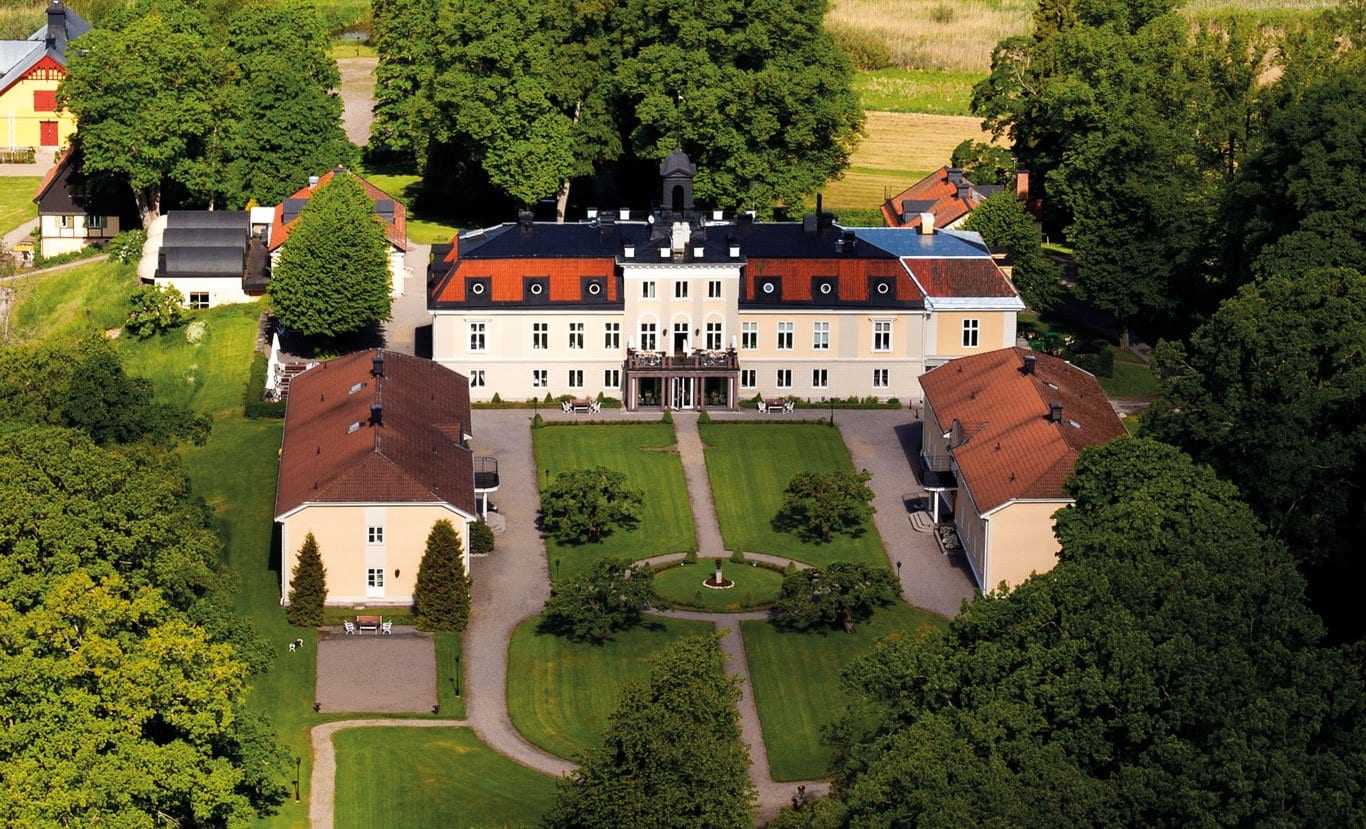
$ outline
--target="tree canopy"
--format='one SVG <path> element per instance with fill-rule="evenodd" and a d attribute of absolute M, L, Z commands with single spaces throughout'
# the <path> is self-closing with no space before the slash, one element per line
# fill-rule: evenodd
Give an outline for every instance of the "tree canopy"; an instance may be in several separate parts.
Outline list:
<path fill-rule="evenodd" d="M 1044 254 L 1042 247 L 1043 239 L 1033 220 L 1013 191 L 1006 190 L 989 196 L 970 213 L 964 225 L 965 229 L 979 232 L 988 246 L 1005 248 L 1013 262 L 1012 280 L 1030 308 L 1040 311 L 1046 311 L 1062 299 L 1061 268 Z"/>
<path fill-rule="evenodd" d="M 780 595 L 773 609 L 772 622 L 780 629 L 808 631 L 841 627 L 847 632 L 854 633 L 854 622 L 867 620 L 876 608 L 890 604 L 900 596 L 900 585 L 886 566 L 874 566 L 851 562 L 837 561 L 824 568 L 792 569 L 785 573 Z"/>
<path fill-rule="evenodd" d="M 541 501 L 543 526 L 546 532 L 562 543 L 577 544 L 599 542 L 615 528 L 630 529 L 637 525 L 643 501 L 643 491 L 627 488 L 625 473 L 600 466 L 592 469 L 572 470 L 557 474 L 553 482 L 542 493 Z"/>
<path fill-rule="evenodd" d="M 430 631 L 463 631 L 470 619 L 470 582 L 463 565 L 463 552 L 460 537 L 450 521 L 444 519 L 435 523 L 430 531 L 418 571 L 413 606 L 419 629 Z"/>
<path fill-rule="evenodd" d="M 590 753 L 579 768 L 560 784 L 557 801 L 545 820 L 547 827 L 585 829 L 636 826 L 691 828 L 701 826 L 747 828 L 753 825 L 752 802 L 755 794 L 747 773 L 750 760 L 741 740 L 736 704 L 741 696 L 737 679 L 725 675 L 719 636 L 682 638 L 652 657 L 649 678 L 626 685 L 608 723 L 602 748 Z"/>
<path fill-rule="evenodd" d="M 283 247 L 271 280 L 270 291 L 277 316 L 285 326 L 307 336 L 334 337 L 357 331 L 390 318 L 392 305 L 388 247 L 384 229 L 373 211 L 373 204 L 358 181 L 350 173 L 337 173 L 308 199 Z"/>
<path fill-rule="evenodd" d="M 830 542 L 836 532 L 854 536 L 861 535 L 876 509 L 871 504 L 873 493 L 868 483 L 872 475 L 867 472 L 834 471 L 830 472 L 802 472 L 793 477 L 785 491 L 782 504 L 774 521 L 775 528 L 796 532 L 802 539 Z"/>
<path fill-rule="evenodd" d="M 600 643 L 607 641 L 614 631 L 628 629 L 641 623 L 643 610 L 654 600 L 654 571 L 646 565 L 632 566 L 627 560 L 609 557 L 596 562 L 588 573 L 558 582 L 554 585 L 544 608 L 541 628 L 577 641 Z"/>
<path fill-rule="evenodd" d="M 1232 486 L 1169 445 L 1126 438 L 1083 451 L 1066 489 L 1076 502 L 1055 518 L 1061 549 L 1058 566 L 1005 593 L 979 597 L 942 632 L 885 638 L 843 676 L 852 707 L 834 733 L 843 824 L 1186 825 L 1201 823 L 1351 824 L 1362 820 L 1363 748 L 1363 662 L 1358 651 L 1322 647 L 1322 624 L 1306 607 L 1301 580 L 1283 546 L 1260 535 L 1258 522 Z"/>
<path fill-rule="evenodd" d="M 299 549 L 291 576 L 286 615 L 291 625 L 303 627 L 316 627 L 322 625 L 327 592 L 326 573 L 318 543 L 313 533 L 309 531 Z"/>

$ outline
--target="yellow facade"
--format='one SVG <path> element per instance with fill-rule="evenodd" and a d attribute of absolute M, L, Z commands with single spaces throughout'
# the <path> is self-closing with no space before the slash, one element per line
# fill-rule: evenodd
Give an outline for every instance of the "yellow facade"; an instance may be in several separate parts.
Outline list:
<path fill-rule="evenodd" d="M 1015 501 L 990 514 L 987 519 L 990 544 L 989 575 L 992 588 L 1003 582 L 1013 589 L 1032 575 L 1049 571 L 1056 565 L 1060 546 L 1053 532 L 1053 514 L 1071 502 L 1064 500 L 1051 501 Z"/>
<path fill-rule="evenodd" d="M 473 519 L 444 504 L 313 504 L 304 506 L 281 521 L 282 597 L 287 597 L 298 551 L 310 531 L 315 536 L 326 572 L 327 604 L 339 606 L 368 605 L 411 605 L 419 566 L 432 525 L 443 519 L 450 520 L 461 539 L 467 574 L 469 570 L 468 521 Z M 381 570 L 382 586 L 372 584 L 371 570 Z M 378 542 L 373 541 L 372 527 L 381 529 Z"/>
<path fill-rule="evenodd" d="M 933 315 L 935 330 L 933 342 L 928 344 L 930 354 L 941 357 L 959 357 L 1016 345 L 1016 312 L 992 310 L 972 311 L 956 311 L 938 311 Z M 975 345 L 971 344 L 973 339 L 971 324 L 975 320 Z"/>
<path fill-rule="evenodd" d="M 66 146 L 76 129 L 76 117 L 67 110 L 57 111 L 35 109 L 35 93 L 55 93 L 61 79 L 54 70 L 37 69 L 33 74 L 37 76 L 19 80 L 0 95 L 0 124 L 7 147 L 33 147 L 39 152 L 38 161 L 50 162 L 54 159 L 42 156 L 44 150 L 56 151 L 59 147 Z M 48 135 L 44 136 L 44 123 L 56 125 L 47 128 Z"/>

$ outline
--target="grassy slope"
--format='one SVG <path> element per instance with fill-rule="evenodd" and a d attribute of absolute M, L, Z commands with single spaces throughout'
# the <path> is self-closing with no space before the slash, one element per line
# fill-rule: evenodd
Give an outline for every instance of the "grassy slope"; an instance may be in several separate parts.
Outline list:
<path fill-rule="evenodd" d="M 778 781 L 812 779 L 823 775 L 830 759 L 830 750 L 820 743 L 821 728 L 832 721 L 842 707 L 844 695 L 838 684 L 839 673 L 846 664 L 869 650 L 877 639 L 889 634 L 913 632 L 925 627 L 944 627 L 944 619 L 900 603 L 878 611 L 870 621 L 857 626 L 853 636 L 839 631 L 823 634 L 780 633 L 767 621 L 747 621 L 740 623 L 773 777 Z"/>
<path fill-rule="evenodd" d="M 776 599 L 782 584 L 782 574 L 766 568 L 732 563 L 727 560 L 723 565 L 723 575 L 735 583 L 728 589 L 708 589 L 701 582 L 711 577 L 715 569 L 713 560 L 702 560 L 699 564 L 670 567 L 655 574 L 655 591 L 666 599 L 710 612 L 735 612 L 748 609 L 757 604 L 766 604 Z"/>
<path fill-rule="evenodd" d="M 674 448 L 675 437 L 672 425 L 657 423 L 635 423 L 623 425 L 593 426 L 555 426 L 533 431 L 538 482 L 544 487 L 546 469 L 554 474 L 601 465 L 626 473 L 628 486 L 644 491 L 644 502 L 639 524 L 633 531 L 615 531 L 600 543 L 572 547 L 547 539 L 548 553 L 557 579 L 584 573 L 597 560 L 611 555 L 633 560 L 655 555 L 696 549 L 695 534 L 680 460 Z"/>
<path fill-rule="evenodd" d="M 820 565 L 843 559 L 885 565 L 886 559 L 879 535 L 872 523 L 857 539 L 838 534 L 829 545 L 800 541 L 795 535 L 774 530 L 770 524 L 781 505 L 782 494 L 793 476 L 802 471 L 854 470 L 838 430 L 815 424 L 713 423 L 699 426 L 706 449 L 707 467 L 718 517 L 727 549 L 770 553 Z"/>
<path fill-rule="evenodd" d="M 554 800 L 555 778 L 529 770 L 490 750 L 468 728 L 363 728 L 339 731 L 333 738 L 337 753 L 336 827 L 415 829 L 419 827 L 482 827 L 535 826 Z"/>
<path fill-rule="evenodd" d="M 9 324 L 11 340 L 69 334 L 84 330 L 101 331 L 118 326 L 126 319 L 129 298 L 136 284 L 135 267 L 108 260 L 80 264 L 65 270 L 22 277 L 6 284 L 17 292 L 16 306 Z"/>
<path fill-rule="evenodd" d="M 25 176 L 0 177 L 0 234 L 7 233 L 29 220 L 37 217 L 37 206 L 32 200 L 41 181 L 41 177 Z"/>
<path fill-rule="evenodd" d="M 600 646 L 574 643 L 557 636 L 536 633 L 539 617 L 522 623 L 515 631 L 509 649 L 507 693 L 509 713 L 514 726 L 532 743 L 559 756 L 575 759 L 591 748 L 599 747 L 608 716 L 617 704 L 620 690 L 627 682 L 647 676 L 649 656 L 683 636 L 709 634 L 714 626 L 704 622 L 651 618 L 645 626 L 617 633 L 612 641 Z"/>

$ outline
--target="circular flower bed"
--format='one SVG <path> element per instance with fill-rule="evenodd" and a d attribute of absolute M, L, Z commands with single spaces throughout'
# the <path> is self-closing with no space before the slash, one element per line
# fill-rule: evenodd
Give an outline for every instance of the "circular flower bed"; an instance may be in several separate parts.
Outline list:
<path fill-rule="evenodd" d="M 655 592 L 681 609 L 695 609 L 710 612 L 737 612 L 765 607 L 776 599 L 780 591 L 783 577 L 781 573 L 762 567 L 726 562 L 723 568 L 723 577 L 733 583 L 727 590 L 706 586 L 703 582 L 714 578 L 716 568 L 710 560 L 690 565 L 674 564 L 657 572 L 655 576 Z"/>

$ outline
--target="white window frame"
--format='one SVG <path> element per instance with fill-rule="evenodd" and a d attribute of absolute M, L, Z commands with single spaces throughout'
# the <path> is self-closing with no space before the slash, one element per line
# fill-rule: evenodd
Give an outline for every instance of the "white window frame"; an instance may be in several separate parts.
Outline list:
<path fill-rule="evenodd" d="M 893 332 L 893 321 L 885 319 L 873 320 L 873 329 L 872 352 L 892 352 Z"/>
<path fill-rule="evenodd" d="M 385 568 L 380 567 L 376 568 L 367 568 L 367 587 L 371 588 L 380 589 L 385 588 Z"/>
<path fill-rule="evenodd" d="M 470 370 L 469 378 L 470 388 L 482 388 L 486 386 L 486 377 L 485 370 L 479 369 Z"/>
<path fill-rule="evenodd" d="M 977 348 L 980 344 L 980 320 L 977 318 L 965 318 L 962 323 L 962 347 L 967 348 Z"/>
<path fill-rule="evenodd" d="M 366 541 L 368 545 L 383 545 L 385 542 L 385 529 L 383 525 L 367 525 Z"/>
<path fill-rule="evenodd" d="M 604 369 L 604 387 L 607 389 L 620 389 L 621 383 L 620 369 Z"/>
<path fill-rule="evenodd" d="M 106 226 L 106 217 L 103 215 L 88 214 L 85 218 L 85 222 L 87 229 L 104 229 Z"/>
<path fill-rule="evenodd" d="M 656 282 L 652 280 L 646 280 L 642 282 L 642 293 L 641 295 L 643 299 L 654 299 L 657 297 L 656 288 Z"/>
<path fill-rule="evenodd" d="M 685 299 L 689 298 L 689 283 L 685 280 L 676 280 L 674 284 L 674 299 Z"/>
<path fill-rule="evenodd" d="M 201 310 L 210 307 L 210 292 L 190 292 L 187 301 L 187 306 L 192 309 Z"/>
<path fill-rule="evenodd" d="M 657 324 L 653 322 L 641 322 L 639 331 L 641 348 L 642 351 L 650 352 L 657 351 L 657 343 L 658 328 Z"/>
<path fill-rule="evenodd" d="M 532 369 L 532 387 L 541 389 L 548 388 L 548 369 Z"/>
<path fill-rule="evenodd" d="M 532 350 L 548 350 L 549 346 L 549 326 L 548 322 L 532 322 Z"/>
<path fill-rule="evenodd" d="M 757 385 L 757 371 L 754 369 L 742 369 L 740 372 L 740 386 L 743 388 L 755 388 Z"/>
<path fill-rule="evenodd" d="M 484 352 L 487 350 L 487 322 L 482 320 L 473 320 L 467 321 L 468 343 L 468 351 L 477 353 Z"/>
<path fill-rule="evenodd" d="M 743 322 L 741 325 L 741 346 L 742 350 L 754 350 L 758 348 L 759 328 L 758 322 Z"/>
<path fill-rule="evenodd" d="M 776 386 L 780 389 L 790 389 L 792 386 L 792 373 L 790 369 L 778 369 L 776 372 Z"/>
<path fill-rule="evenodd" d="M 793 350 L 795 338 L 795 322 L 777 322 L 777 350 Z"/>
<path fill-rule="evenodd" d="M 712 351 L 719 351 L 723 348 L 724 338 L 723 323 L 712 321 L 705 323 L 705 339 L 706 349 Z"/>
<path fill-rule="evenodd" d="M 58 227 L 62 229 L 71 229 L 74 225 L 74 217 L 70 215 L 60 215 L 57 217 L 58 223 Z"/>
<path fill-rule="evenodd" d="M 812 387 L 816 389 L 824 389 L 828 388 L 828 369 L 822 368 L 812 369 Z"/>
<path fill-rule="evenodd" d="M 570 350 L 582 350 L 584 347 L 585 323 L 581 322 L 569 322 L 568 346 Z"/>
<path fill-rule="evenodd" d="M 812 348 L 815 350 L 828 350 L 830 346 L 830 323 L 827 321 L 818 321 L 813 324 L 813 329 Z"/>
<path fill-rule="evenodd" d="M 579 389 L 583 388 L 584 384 L 584 373 L 582 369 L 568 369 L 568 384 L 570 388 Z"/>
<path fill-rule="evenodd" d="M 722 280 L 708 280 L 708 299 L 719 299 L 723 298 Z"/>
<path fill-rule="evenodd" d="M 621 323 L 617 322 L 609 322 L 605 324 L 604 333 L 604 348 L 608 350 L 620 350 Z"/>
<path fill-rule="evenodd" d="M 885 389 L 890 388 L 889 379 L 889 370 L 885 368 L 874 368 L 873 372 L 872 387 L 876 389 Z"/>

